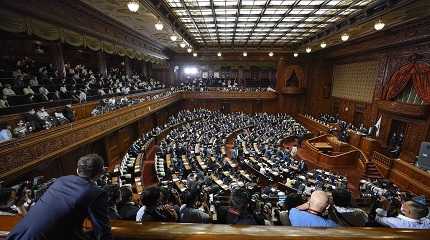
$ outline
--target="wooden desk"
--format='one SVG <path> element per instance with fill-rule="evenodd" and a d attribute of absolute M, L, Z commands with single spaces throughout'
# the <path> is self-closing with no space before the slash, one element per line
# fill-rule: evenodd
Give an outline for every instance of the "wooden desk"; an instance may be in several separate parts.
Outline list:
<path fill-rule="evenodd" d="M 314 143 L 311 143 L 319 150 L 325 151 L 332 150 L 333 150 L 333 145 L 332 147 L 329 143 L 325 142 L 318 142 Z"/>

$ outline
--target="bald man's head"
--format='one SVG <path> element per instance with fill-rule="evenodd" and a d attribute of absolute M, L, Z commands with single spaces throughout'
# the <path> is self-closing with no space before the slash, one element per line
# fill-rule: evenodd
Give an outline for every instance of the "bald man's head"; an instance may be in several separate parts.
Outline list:
<path fill-rule="evenodd" d="M 324 212 L 329 204 L 329 198 L 326 192 L 322 191 L 314 191 L 311 196 L 311 197 L 309 201 L 309 207 L 310 209 L 321 213 L 322 212 Z"/>

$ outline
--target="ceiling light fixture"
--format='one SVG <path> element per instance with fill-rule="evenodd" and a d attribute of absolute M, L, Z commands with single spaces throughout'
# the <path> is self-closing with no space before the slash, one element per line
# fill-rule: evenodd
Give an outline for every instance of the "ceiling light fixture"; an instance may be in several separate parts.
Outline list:
<path fill-rule="evenodd" d="M 345 34 L 342 34 L 341 39 L 342 41 L 346 42 L 349 38 L 350 37 L 347 33 L 343 33 Z"/>
<path fill-rule="evenodd" d="M 137 12 L 139 9 L 140 5 L 138 1 L 129 1 L 127 4 L 127 8 L 128 6 L 129 11 L 133 12 Z"/>
<path fill-rule="evenodd" d="M 193 54 L 193 57 L 197 57 L 198 55 L 195 51 Z"/>
<path fill-rule="evenodd" d="M 327 44 L 324 42 L 323 42 L 320 44 L 321 48 L 326 48 Z"/>
<path fill-rule="evenodd" d="M 306 50 L 307 53 L 309 53 L 313 50 L 309 47 L 307 47 Z"/>
<path fill-rule="evenodd" d="M 189 53 L 193 52 L 192 51 L 192 48 L 188 48 L 187 51 Z"/>
<path fill-rule="evenodd" d="M 155 29 L 158 31 L 159 31 L 163 30 L 164 26 L 162 22 L 159 20 L 158 21 L 155 25 Z"/>
<path fill-rule="evenodd" d="M 273 52 L 269 52 L 268 54 L 271 58 L 272 56 L 273 58 L 274 54 Z"/>
<path fill-rule="evenodd" d="M 294 53 L 293 56 L 297 58 L 299 55 L 298 53 Z"/>
<path fill-rule="evenodd" d="M 180 46 L 181 48 L 185 48 L 186 47 L 186 43 L 182 42 L 181 41 Z"/>
<path fill-rule="evenodd" d="M 247 55 L 247 52 L 243 52 L 243 56 L 246 57 L 247 57 L 248 53 Z"/>
<path fill-rule="evenodd" d="M 380 21 L 376 22 L 374 26 L 375 30 L 379 31 L 383 29 L 385 27 L 385 23 L 382 22 L 382 20 L 378 20 Z"/>
<path fill-rule="evenodd" d="M 221 57 L 222 55 L 221 51 L 220 53 L 219 51 L 217 54 L 218 57 Z"/>
<path fill-rule="evenodd" d="M 178 37 L 174 32 L 173 35 L 170 36 L 171 41 L 175 42 L 178 38 Z"/>

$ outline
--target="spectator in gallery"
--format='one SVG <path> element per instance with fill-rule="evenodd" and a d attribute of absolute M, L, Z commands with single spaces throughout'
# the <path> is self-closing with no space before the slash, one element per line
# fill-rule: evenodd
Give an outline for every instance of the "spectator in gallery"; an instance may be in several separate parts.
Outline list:
<path fill-rule="evenodd" d="M 4 124 L 6 123 L 1 123 L 0 126 L 0 143 L 3 142 L 11 140 L 13 136 L 12 137 L 11 126 L 9 125 Z"/>
<path fill-rule="evenodd" d="M 389 201 L 385 198 L 382 199 L 382 204 L 383 208 L 376 209 L 377 214 L 375 218 L 376 222 L 384 226 L 387 226 L 391 228 L 397 228 L 420 229 L 430 229 L 430 219 L 426 217 L 429 213 L 427 199 L 423 196 L 418 196 L 409 201 L 404 202 L 401 206 L 400 213 L 397 217 L 387 217 L 387 213 L 389 206 Z"/>
<path fill-rule="evenodd" d="M 360 208 L 354 208 L 351 203 L 352 197 L 351 193 L 346 189 L 337 189 L 333 191 L 332 190 L 333 206 L 329 210 L 329 217 L 338 224 L 347 227 L 364 227 L 368 221 L 368 214 Z"/>
<path fill-rule="evenodd" d="M 79 97 L 79 102 L 81 103 L 86 102 L 87 98 L 87 96 L 85 90 L 80 90 L 79 92 L 78 99 Z"/>
<path fill-rule="evenodd" d="M 64 109 L 62 113 L 63 113 L 63 114 L 70 122 L 74 122 L 75 120 L 75 113 L 72 108 L 72 105 L 71 104 L 67 104 Z"/>
<path fill-rule="evenodd" d="M 121 219 L 128 220 L 134 220 L 139 209 L 139 207 L 134 203 L 132 198 L 133 194 L 131 188 L 127 186 L 122 186 L 120 189 L 121 200 L 118 204 L 118 212 L 121 218 Z"/>
<path fill-rule="evenodd" d="M 42 96 L 43 95 L 47 96 L 49 93 L 48 88 L 47 90 L 44 86 L 40 86 L 42 87 L 39 87 L 39 92 Z"/>
<path fill-rule="evenodd" d="M 309 200 L 305 203 L 297 207 L 290 210 L 289 217 L 292 226 L 297 227 L 325 227 L 329 228 L 338 226 L 334 221 L 327 218 L 322 215 L 325 213 L 329 206 L 329 198 L 327 193 L 319 190 L 313 192 Z"/>
<path fill-rule="evenodd" d="M 67 89 L 65 85 L 62 85 L 60 88 L 60 94 L 61 98 L 65 99 L 69 97 L 69 94 Z"/>
<path fill-rule="evenodd" d="M 24 95 L 33 95 L 35 94 L 33 90 L 30 85 L 26 85 L 28 86 L 22 89 L 24 90 L 22 90 Z"/>
<path fill-rule="evenodd" d="M 10 107 L 9 103 L 8 102 L 7 97 L 6 95 L 2 95 L 0 99 L 0 109 L 2 108 L 6 108 Z"/>
<path fill-rule="evenodd" d="M 35 87 L 39 86 L 39 83 L 37 77 L 36 76 L 32 78 L 29 80 L 29 85 L 33 87 Z"/>
<path fill-rule="evenodd" d="M 112 239 L 111 228 L 108 216 L 108 200 L 106 192 L 95 184 L 95 180 L 103 173 L 104 162 L 102 158 L 95 154 L 90 154 L 79 158 L 77 165 L 77 176 L 71 175 L 58 178 L 46 191 L 30 210 L 27 214 L 14 228 L 9 234 L 8 239 L 83 239 L 90 237 L 97 239 Z M 93 229 L 90 233 L 84 232 L 82 228 L 82 224 L 86 218 L 90 219 L 92 223 Z"/>
<path fill-rule="evenodd" d="M 10 84 L 5 84 L 5 86 L 2 91 L 2 94 L 5 96 L 15 96 L 16 94 L 12 88 Z"/>

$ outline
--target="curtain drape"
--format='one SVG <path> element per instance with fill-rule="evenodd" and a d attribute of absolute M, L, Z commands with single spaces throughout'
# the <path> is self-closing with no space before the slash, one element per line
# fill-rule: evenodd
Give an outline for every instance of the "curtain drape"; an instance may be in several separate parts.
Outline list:
<path fill-rule="evenodd" d="M 410 64 L 403 66 L 396 72 L 393 75 L 389 81 L 387 87 L 386 94 L 386 98 L 387 100 L 391 100 L 393 99 L 400 94 L 407 84 L 411 78 L 412 77 L 412 73 L 414 70 L 414 64 Z"/>
<path fill-rule="evenodd" d="M 429 65 L 425 64 L 415 64 L 415 70 L 412 77 L 413 81 L 413 85 L 418 96 L 420 96 L 425 103 L 430 103 L 430 69 Z"/>
<path fill-rule="evenodd" d="M 397 72 L 395 72 L 389 81 L 386 92 L 386 99 L 391 100 L 398 96 L 403 90 L 409 82 L 409 81 L 413 81 L 413 86 L 418 96 L 426 103 L 430 103 L 430 66 L 427 64 L 422 64 L 414 63 L 402 66 Z"/>

